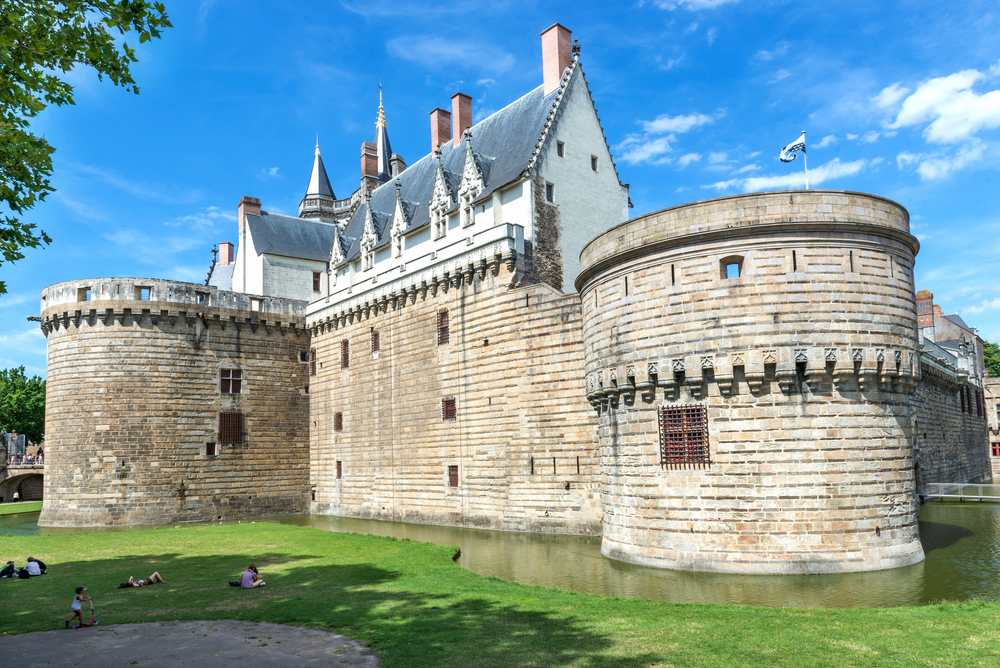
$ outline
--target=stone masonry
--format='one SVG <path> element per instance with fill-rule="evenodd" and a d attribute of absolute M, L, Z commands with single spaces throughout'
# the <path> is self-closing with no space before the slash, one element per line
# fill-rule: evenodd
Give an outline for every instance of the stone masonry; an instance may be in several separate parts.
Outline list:
<path fill-rule="evenodd" d="M 209 286 L 149 279 L 102 278 L 49 285 L 42 295 L 42 328 L 48 339 L 45 499 L 39 525 L 53 527 L 157 524 L 300 513 L 308 507 L 308 366 L 299 359 L 309 349 L 304 324 L 304 302 L 221 292 Z M 242 411 L 245 436 L 242 443 L 227 443 L 219 437 L 221 411 Z M 241 371 L 241 393 L 221 393 L 223 371 Z"/>
<path fill-rule="evenodd" d="M 918 243 L 908 232 L 908 214 L 900 205 L 874 196 L 836 191 L 797 191 L 734 196 L 671 208 L 623 223 L 598 237 L 584 249 L 577 286 L 582 300 L 588 397 L 598 409 L 604 515 L 603 553 L 616 559 L 660 567 L 747 573 L 793 573 L 874 570 L 910 564 L 924 559 L 917 528 L 909 397 L 918 380 L 916 320 L 912 270 Z M 657 408 L 706 407 L 709 462 L 705 464 L 661 463 Z"/>

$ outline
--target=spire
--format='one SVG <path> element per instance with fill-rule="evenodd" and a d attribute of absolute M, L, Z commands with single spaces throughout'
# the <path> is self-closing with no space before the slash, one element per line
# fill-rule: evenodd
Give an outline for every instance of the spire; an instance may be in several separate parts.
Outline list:
<path fill-rule="evenodd" d="M 376 124 L 376 137 L 375 142 L 377 150 L 378 172 L 378 177 L 380 181 L 388 181 L 391 177 L 390 159 L 392 155 L 392 151 L 387 132 L 384 110 L 382 100 L 382 93 L 381 84 L 379 84 L 379 106 Z"/>
<path fill-rule="evenodd" d="M 305 197 L 316 196 L 328 197 L 332 199 L 336 199 L 328 178 L 321 156 L 317 137 L 317 143 L 315 149 L 315 157 L 310 179 Z"/>

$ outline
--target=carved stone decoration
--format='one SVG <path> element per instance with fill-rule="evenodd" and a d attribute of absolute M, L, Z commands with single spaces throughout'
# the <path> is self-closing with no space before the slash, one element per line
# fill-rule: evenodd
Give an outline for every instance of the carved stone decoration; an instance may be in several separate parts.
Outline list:
<path fill-rule="evenodd" d="M 676 373 L 685 371 L 685 361 L 681 358 L 679 359 L 675 359 L 671 361 L 672 371 Z"/>
<path fill-rule="evenodd" d="M 742 352 L 738 352 L 732 354 L 732 366 L 745 366 L 745 359 L 746 355 Z"/>
<path fill-rule="evenodd" d="M 852 349 L 852 361 L 857 362 L 863 362 L 864 357 L 862 349 Z"/>
<path fill-rule="evenodd" d="M 762 350 L 761 353 L 762 360 L 764 364 L 774 364 L 778 362 L 778 351 L 773 349 L 769 349 L 767 350 Z"/>
<path fill-rule="evenodd" d="M 794 349 L 794 361 L 797 363 L 804 362 L 808 362 L 808 351 L 805 349 Z"/>
<path fill-rule="evenodd" d="M 646 371 L 648 375 L 658 375 L 658 366 L 659 368 L 658 362 L 647 362 Z"/>
<path fill-rule="evenodd" d="M 837 348 L 826 348 L 824 352 L 824 358 L 826 362 L 836 362 L 838 358 L 838 353 Z"/>
<path fill-rule="evenodd" d="M 611 383 L 616 385 L 618 380 L 617 375 L 617 368 L 612 368 L 609 373 L 609 379 Z"/>
<path fill-rule="evenodd" d="M 876 351 L 876 362 L 885 362 L 885 348 L 877 348 Z"/>
<path fill-rule="evenodd" d="M 903 358 L 903 351 L 899 350 L 895 350 L 893 353 L 894 357 L 894 362 L 898 365 L 902 364 Z"/>
<path fill-rule="evenodd" d="M 629 378 L 633 378 L 634 380 L 636 370 L 634 365 L 629 365 L 626 369 L 626 377 Z"/>
<path fill-rule="evenodd" d="M 709 369 L 714 368 L 714 357 L 710 355 L 706 356 L 702 356 L 700 360 L 701 368 L 704 369 Z"/>

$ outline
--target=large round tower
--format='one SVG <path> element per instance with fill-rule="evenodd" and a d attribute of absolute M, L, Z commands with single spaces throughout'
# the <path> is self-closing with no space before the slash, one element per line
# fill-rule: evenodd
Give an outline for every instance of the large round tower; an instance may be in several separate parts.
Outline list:
<path fill-rule="evenodd" d="M 908 214 L 899 204 L 871 195 L 837 191 L 798 191 L 740 195 L 678 206 L 625 222 L 596 238 L 583 250 L 577 287 L 582 299 L 588 399 L 599 411 L 604 517 L 603 554 L 632 563 L 680 569 L 746 573 L 800 573 L 874 570 L 907 565 L 924 559 L 917 526 L 908 396 L 919 376 L 913 272 L 918 243 L 909 233 Z"/>

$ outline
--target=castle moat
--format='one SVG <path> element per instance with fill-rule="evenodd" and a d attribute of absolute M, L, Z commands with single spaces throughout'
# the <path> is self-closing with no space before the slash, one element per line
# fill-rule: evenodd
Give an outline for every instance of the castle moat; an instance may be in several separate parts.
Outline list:
<path fill-rule="evenodd" d="M 600 537 L 513 533 L 313 515 L 275 517 L 258 520 L 335 531 L 387 536 L 461 547 L 460 565 L 476 573 L 522 583 L 602 595 L 690 603 L 734 604 L 795 607 L 886 607 L 924 605 L 939 600 L 1000 599 L 1000 504 L 971 502 L 955 503 L 928 502 L 919 508 L 919 527 L 926 558 L 922 563 L 891 570 L 845 574 L 753 576 L 661 570 L 616 562 L 600 555 Z M 93 531 L 38 528 L 38 513 L 0 516 L 0 535 L 60 534 Z"/>

